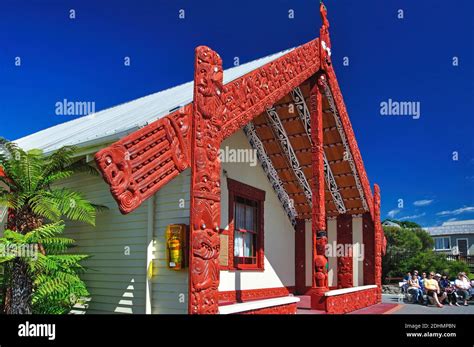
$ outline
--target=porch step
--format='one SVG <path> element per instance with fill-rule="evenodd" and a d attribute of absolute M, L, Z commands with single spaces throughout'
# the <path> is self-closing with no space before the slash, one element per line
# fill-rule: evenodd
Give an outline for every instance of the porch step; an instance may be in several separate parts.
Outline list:
<path fill-rule="evenodd" d="M 310 310 L 311 308 L 311 296 L 307 295 L 296 295 L 295 297 L 299 298 L 300 300 L 297 304 L 297 308 L 300 309 Z"/>

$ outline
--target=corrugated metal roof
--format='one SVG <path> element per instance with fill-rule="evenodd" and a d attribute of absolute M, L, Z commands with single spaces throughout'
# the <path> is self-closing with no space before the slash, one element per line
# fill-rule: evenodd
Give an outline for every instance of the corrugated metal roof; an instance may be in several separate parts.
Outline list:
<path fill-rule="evenodd" d="M 19 139 L 15 141 L 21 147 L 26 150 L 34 148 L 42 149 L 47 153 L 58 149 L 66 145 L 86 146 L 116 140 L 170 113 L 174 109 L 192 102 L 193 96 L 193 81 L 168 89 L 107 109 L 48 128 Z M 293 48 L 235 67 L 224 70 L 224 83 L 230 82 L 286 54 L 294 49 Z"/>
<path fill-rule="evenodd" d="M 430 235 L 435 236 L 443 235 L 464 234 L 474 234 L 474 220 L 463 220 L 465 221 L 445 222 L 441 226 L 435 227 L 430 227 L 424 228 Z"/>

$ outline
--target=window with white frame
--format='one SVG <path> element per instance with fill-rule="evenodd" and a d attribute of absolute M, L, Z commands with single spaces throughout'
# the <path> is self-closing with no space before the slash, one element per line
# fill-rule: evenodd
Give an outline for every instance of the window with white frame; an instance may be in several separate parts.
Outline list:
<path fill-rule="evenodd" d="M 450 243 L 450 238 L 448 237 L 439 237 L 434 239 L 435 241 L 435 250 L 447 250 L 451 248 Z"/>

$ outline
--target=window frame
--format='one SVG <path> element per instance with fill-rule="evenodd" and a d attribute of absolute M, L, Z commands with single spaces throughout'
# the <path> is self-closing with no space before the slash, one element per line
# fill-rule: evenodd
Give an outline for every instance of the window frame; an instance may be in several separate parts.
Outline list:
<path fill-rule="evenodd" d="M 442 237 L 437 237 L 433 238 L 435 239 L 434 249 L 437 251 L 443 251 L 450 250 L 452 249 L 450 237 L 448 236 L 444 236 Z M 443 247 L 445 247 L 445 240 L 448 239 L 449 247 L 450 248 L 437 248 L 436 245 L 436 241 L 439 240 L 443 240 L 442 243 Z"/>
<path fill-rule="evenodd" d="M 262 271 L 264 270 L 264 213 L 265 191 L 262 190 L 232 179 L 227 178 L 228 198 L 228 229 L 223 231 L 222 233 L 228 236 L 228 262 L 227 266 L 220 265 L 221 270 L 239 271 L 239 270 Z M 234 220 L 235 202 L 237 197 L 249 200 L 256 202 L 257 212 L 257 219 L 256 254 L 256 264 L 236 264 L 235 261 L 234 251 L 235 229 Z"/>

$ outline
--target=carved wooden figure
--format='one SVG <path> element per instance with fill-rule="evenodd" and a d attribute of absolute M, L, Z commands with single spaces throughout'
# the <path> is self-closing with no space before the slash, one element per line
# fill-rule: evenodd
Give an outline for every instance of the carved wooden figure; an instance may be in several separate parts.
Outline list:
<path fill-rule="evenodd" d="M 311 146 L 312 164 L 312 221 L 314 269 L 314 288 L 319 294 L 328 290 L 327 271 L 327 267 L 328 261 L 325 253 L 325 249 L 327 242 L 325 200 L 324 160 L 323 133 L 323 127 L 322 94 L 318 82 L 311 88 L 310 95 L 311 131 L 312 148 Z"/>
<path fill-rule="evenodd" d="M 198 46 L 196 50 L 195 64 L 194 107 L 191 140 L 192 147 L 191 162 L 191 219 L 190 242 L 191 246 L 190 261 L 190 284 L 189 314 L 212 314 L 218 312 L 219 258 L 220 241 L 219 237 L 220 215 L 220 167 L 219 151 L 221 139 L 221 130 L 225 106 L 221 99 L 223 89 L 222 78 L 223 80 L 222 62 L 217 53 L 204 46 Z"/>

